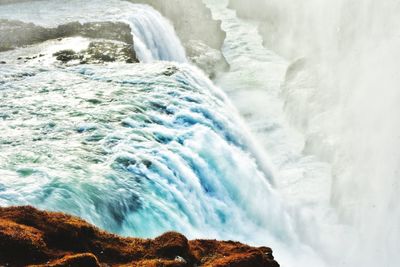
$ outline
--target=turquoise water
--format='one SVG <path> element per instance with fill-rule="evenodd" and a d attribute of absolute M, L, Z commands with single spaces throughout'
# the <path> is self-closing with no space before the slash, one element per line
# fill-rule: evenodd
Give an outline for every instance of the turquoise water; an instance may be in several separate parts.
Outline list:
<path fill-rule="evenodd" d="M 241 117 L 224 92 L 213 84 L 200 70 L 186 63 L 171 47 L 181 49 L 180 43 L 174 44 L 176 35 L 164 19 L 158 19 L 164 27 L 148 30 L 158 38 L 145 37 L 134 31 L 134 36 L 140 40 L 142 55 L 152 56 L 141 64 L 58 65 L 51 56 L 51 51 L 71 46 L 75 48 L 86 45 L 88 40 L 80 38 L 69 38 L 60 43 L 50 42 L 0 54 L 9 64 L 0 65 L 0 132 L 0 205 L 33 205 L 42 209 L 66 212 L 79 216 L 104 229 L 126 236 L 153 237 L 169 230 L 177 230 L 192 238 L 233 239 L 256 245 L 267 245 L 273 247 L 282 266 L 324 266 L 311 249 L 301 241 L 294 209 L 276 190 L 282 183 L 280 170 L 276 167 L 279 159 L 291 160 L 290 146 L 283 145 L 267 150 L 256 142 Z M 147 18 L 134 22 L 145 29 L 156 15 L 146 7 L 129 4 L 121 16 L 120 2 L 110 1 L 105 7 L 85 2 L 78 13 L 71 13 L 78 5 L 65 5 L 65 1 L 51 1 L 35 7 L 29 4 L 10 6 L 0 11 L 0 17 L 17 18 L 45 25 L 54 25 L 56 18 L 61 18 L 57 23 L 76 20 L 91 21 L 99 14 L 108 19 L 126 21 L 130 13 L 144 8 L 146 12 L 140 13 Z M 249 84 L 260 84 L 260 72 L 254 72 L 254 65 L 249 64 L 248 72 L 236 66 L 249 62 L 247 57 L 233 61 L 235 50 L 233 56 L 227 57 L 232 65 L 232 76 L 225 76 L 225 82 L 234 77 L 248 77 Z M 260 44 L 249 48 L 261 53 L 254 58 L 272 62 L 261 66 L 275 71 L 272 76 L 282 74 L 287 66 L 284 61 L 273 62 L 277 57 L 271 54 L 263 55 Z M 47 55 L 24 63 L 15 59 L 20 55 L 42 54 Z M 244 81 L 232 79 L 232 90 L 239 90 Z M 279 83 L 278 78 L 269 83 L 276 96 Z M 275 139 L 270 135 L 270 144 L 283 144 L 284 139 Z M 276 110 L 272 105 L 268 118 L 272 119 Z M 279 124 L 280 120 L 272 120 L 271 128 Z M 227 86 L 222 77 L 218 82 Z M 90 16 L 85 17 L 87 10 L 91 10 Z M 284 153 L 275 153 L 285 147 Z M 165 34 L 165 27 L 172 31 Z M 259 36 L 248 34 L 258 40 Z"/>

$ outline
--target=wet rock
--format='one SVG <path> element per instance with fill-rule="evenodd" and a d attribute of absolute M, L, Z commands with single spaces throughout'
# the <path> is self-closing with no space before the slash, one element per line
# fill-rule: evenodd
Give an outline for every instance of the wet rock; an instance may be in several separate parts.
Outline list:
<path fill-rule="evenodd" d="M 229 70 L 229 65 L 226 61 L 221 51 L 213 48 L 209 46 L 203 42 L 198 40 L 191 40 L 185 44 L 187 56 L 190 61 L 201 69 L 212 79 L 216 77 L 218 72 L 221 72 Z"/>
<path fill-rule="evenodd" d="M 164 70 L 163 75 L 167 76 L 171 76 L 175 74 L 175 73 L 179 71 L 179 69 L 175 66 L 169 66 L 171 67 L 167 67 L 165 71 Z"/>
<path fill-rule="evenodd" d="M 124 238 L 103 231 L 78 218 L 60 213 L 40 211 L 32 207 L 26 206 L 24 207 L 16 207 L 0 208 L 0 265 L 17 266 L 33 265 L 38 266 L 75 266 L 79 267 L 118 266 L 138 266 L 143 267 L 158 266 L 181 267 L 203 266 L 226 267 L 230 266 L 245 267 L 279 267 L 278 263 L 273 259 L 271 250 L 265 247 L 257 248 L 231 241 L 201 240 L 188 241 L 186 237 L 176 232 L 168 232 L 154 239 Z"/>
<path fill-rule="evenodd" d="M 107 41 L 109 42 L 94 42 L 90 43 L 88 50 L 83 53 L 85 53 L 84 57 L 87 62 L 99 62 L 97 63 L 106 62 L 113 62 L 117 61 L 121 62 L 132 63 L 138 62 L 133 46 L 126 43 Z"/>
<path fill-rule="evenodd" d="M 76 52 L 72 50 L 62 50 L 57 52 L 52 55 L 56 57 L 56 59 L 64 63 L 67 63 L 75 60 L 80 64 L 97 64 L 109 62 L 119 62 L 134 63 L 138 62 L 136 55 L 132 46 L 126 43 L 114 41 L 94 41 L 90 43 L 87 49 L 79 52 Z M 92 99 L 87 101 L 93 104 L 100 104 L 96 99 Z"/>
<path fill-rule="evenodd" d="M 62 50 L 53 54 L 53 56 L 55 56 L 57 60 L 61 61 L 65 63 L 70 61 L 73 60 L 79 59 L 79 56 L 75 51 L 71 50 Z"/>
<path fill-rule="evenodd" d="M 182 263 L 185 263 L 186 265 L 187 261 L 185 259 L 180 256 L 176 256 L 175 259 L 175 261 Z"/>
<path fill-rule="evenodd" d="M 98 38 L 110 40 L 120 41 L 128 44 L 133 45 L 133 37 L 131 31 L 130 26 L 121 22 L 93 22 L 85 23 L 73 22 L 61 25 L 55 28 L 47 28 L 30 23 L 27 23 L 19 21 L 0 19 L 0 46 L 0 52 L 5 51 L 26 45 L 29 45 L 42 42 L 53 39 L 60 39 L 67 37 L 79 36 L 91 38 Z"/>

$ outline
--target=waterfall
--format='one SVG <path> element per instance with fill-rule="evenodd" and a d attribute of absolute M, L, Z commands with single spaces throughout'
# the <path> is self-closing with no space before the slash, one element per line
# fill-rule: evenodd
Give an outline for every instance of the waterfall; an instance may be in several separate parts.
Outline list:
<path fill-rule="evenodd" d="M 151 7 L 143 5 L 135 5 L 140 7 L 137 11 L 128 18 L 136 41 L 135 44 L 135 49 L 140 61 L 143 62 L 149 62 L 155 60 L 159 60 L 183 62 L 187 61 L 184 49 L 174 31 L 173 27 L 169 22 Z"/>
<path fill-rule="evenodd" d="M 310 0 L 300 4 L 293 0 L 269 1 L 259 0 L 275 13 L 273 25 L 242 20 L 228 7 L 228 0 L 204 0 L 215 18 L 221 20 L 226 36 L 223 52 L 231 67 L 229 72 L 218 75 L 215 85 L 200 71 L 187 63 L 184 49 L 171 24 L 151 7 L 122 1 L 42 0 L 1 6 L 0 18 L 21 20 L 52 28 L 68 22 L 119 21 L 130 25 L 137 55 L 143 64 L 55 65 L 53 61 L 43 65 L 30 61 L 10 64 L 17 54 L 30 55 L 53 50 L 51 43 L 0 53 L 6 64 L 0 64 L 0 152 L 0 205 L 33 205 L 42 209 L 66 212 L 79 216 L 104 229 L 126 236 L 154 237 L 165 231 L 177 230 L 191 238 L 212 238 L 237 240 L 251 244 L 271 246 L 281 266 L 396 266 L 400 264 L 397 248 L 399 237 L 400 210 L 396 205 L 399 183 L 399 102 L 397 66 L 399 59 L 398 4 L 391 0 L 382 5 L 371 0 L 325 2 Z M 77 45 L 87 45 L 89 40 L 75 40 Z"/>
<path fill-rule="evenodd" d="M 2 99 L 1 113 L 11 116 L 0 126 L 2 133 L 0 164 L 0 205 L 31 205 L 48 210 L 62 211 L 79 216 L 104 229 L 127 236 L 153 237 L 167 230 L 177 230 L 192 238 L 214 238 L 245 241 L 251 244 L 274 246 L 288 266 L 313 253 L 300 242 L 293 230 L 290 214 L 253 157 L 239 117 L 223 93 L 211 83 L 205 75 L 192 66 L 160 62 L 144 64 L 96 66 L 83 65 L 65 68 L 25 66 L 14 66 L 0 67 L 0 76 L 4 83 L 0 84 L 0 95 Z M 15 115 L 10 110 L 19 110 Z"/>
<path fill-rule="evenodd" d="M 0 144 L 0 193 L 0 205 L 33 205 L 42 209 L 66 212 L 79 216 L 104 229 L 126 236 L 153 237 L 169 230 L 177 230 L 192 238 L 212 238 L 237 240 L 256 245 L 268 245 L 274 247 L 284 266 L 306 266 L 311 263 L 315 266 L 324 266 L 313 251 L 300 240 L 293 224 L 293 210 L 285 205 L 270 183 L 275 180 L 274 172 L 253 140 L 237 112 L 224 93 L 211 82 L 201 71 L 185 63 L 183 49 L 172 28 L 158 13 L 149 7 L 116 1 L 65 1 L 55 0 L 4 6 L 0 11 L 0 17 L 18 19 L 46 26 L 51 26 L 78 20 L 82 22 L 102 20 L 123 21 L 131 25 L 136 43 L 136 52 L 146 64 L 118 64 L 65 66 L 26 64 L 0 66 L 0 96 L 2 100 L 0 111 L 7 118 L 0 126 L 2 133 Z M 7 60 L 13 57 L 15 50 L 1 54 Z M 31 47 L 17 49 L 18 53 L 31 53 Z M 51 42 L 45 51 L 53 51 Z"/>
<path fill-rule="evenodd" d="M 335 3 L 326 1 L 309 1 L 296 10 L 287 9 L 295 20 L 303 22 L 295 25 L 290 23 L 283 28 L 291 27 L 295 36 L 301 36 L 295 47 L 285 44 L 290 49 L 299 51 L 294 55 L 305 58 L 305 65 L 292 72 L 292 77 L 286 82 L 283 96 L 287 99 L 286 108 L 289 119 L 300 128 L 307 138 L 305 151 L 310 154 L 314 154 L 333 165 L 331 204 L 339 214 L 341 222 L 351 227 L 351 238 L 343 237 L 334 238 L 338 244 L 329 250 L 338 250 L 344 241 L 348 246 L 338 259 L 333 256 L 333 265 L 340 263 L 344 266 L 398 266 L 400 262 L 398 254 L 400 214 L 400 210 L 395 204 L 399 192 L 400 154 L 397 149 L 400 145 L 400 122 L 396 115 L 400 113 L 399 104 L 400 98 L 398 68 L 400 54 L 397 48 L 399 44 L 399 6 L 397 1 L 336 1 Z M 295 1 L 286 1 L 287 6 L 293 5 Z M 314 10 L 314 14 L 309 16 L 308 10 Z M 294 36 L 289 36 L 288 43 Z"/>
<path fill-rule="evenodd" d="M 400 22 L 398 18 L 399 6 L 398 1 L 326 1 L 310 0 L 298 2 L 293 0 L 275 1 L 257 0 L 246 2 L 231 0 L 231 4 L 239 13 L 260 21 L 259 27 L 265 46 L 293 62 L 288 69 L 281 94 L 287 119 L 304 137 L 303 153 L 332 165 L 332 175 L 326 183 L 331 188 L 327 208 L 333 209 L 337 215 L 337 223 L 327 220 L 319 221 L 314 228 L 320 229 L 321 242 L 314 246 L 327 256 L 332 266 L 398 266 L 400 262 L 398 253 L 400 210 L 395 203 L 399 192 L 400 155 L 398 151 L 399 143 L 400 121 L 397 117 L 400 112 L 398 104 L 400 100 L 398 65 L 400 54 L 398 49 Z M 308 187 L 303 182 L 296 185 L 301 190 Z"/>
<path fill-rule="evenodd" d="M 19 20 L 26 22 L 30 22 L 47 27 L 54 27 L 61 24 L 78 21 L 82 23 L 86 22 L 107 21 L 119 21 L 127 23 L 131 27 L 134 38 L 134 47 L 140 61 L 145 63 L 159 60 L 166 61 L 187 62 L 184 49 L 177 36 L 171 23 L 166 19 L 157 11 L 150 6 L 139 4 L 133 4 L 126 1 L 113 0 L 107 1 L 95 0 L 91 1 L 75 0 L 45 0 L 37 2 L 35 1 L 2 6 L 0 10 L 0 18 Z"/>

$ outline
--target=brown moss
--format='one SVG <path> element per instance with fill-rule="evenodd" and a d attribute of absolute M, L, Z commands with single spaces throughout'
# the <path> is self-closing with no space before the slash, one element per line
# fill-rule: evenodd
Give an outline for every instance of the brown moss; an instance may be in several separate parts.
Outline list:
<path fill-rule="evenodd" d="M 21 258 L 29 258 L 33 262 L 37 262 L 46 258 L 46 245 L 43 240 L 43 237 L 40 231 L 28 226 L 18 224 L 11 221 L 0 219 L 0 258 L 5 260 L 2 262 L 6 262 L 15 261 L 18 265 L 22 263 Z"/>
<path fill-rule="evenodd" d="M 32 207 L 18 207 L 0 208 L 0 265 L 19 266 L 33 265 L 40 266 L 83 266 L 87 267 L 108 265 L 109 266 L 141 266 L 145 267 L 156 266 L 178 267 L 191 266 L 221 266 L 256 267 L 260 266 L 273 267 L 279 266 L 273 259 L 271 249 L 265 247 L 255 248 L 236 242 L 229 241 L 223 242 L 212 240 L 200 240 L 188 241 L 186 237 L 176 232 L 168 232 L 154 239 L 124 238 L 103 231 L 78 218 L 60 213 L 40 211 Z"/>
<path fill-rule="evenodd" d="M 38 265 L 32 265 L 29 267 L 72 267 L 70 266 L 77 267 L 99 267 L 101 266 L 97 259 L 93 254 L 89 253 L 85 253 L 81 254 L 69 255 L 63 257 L 63 258 L 44 264 Z"/>

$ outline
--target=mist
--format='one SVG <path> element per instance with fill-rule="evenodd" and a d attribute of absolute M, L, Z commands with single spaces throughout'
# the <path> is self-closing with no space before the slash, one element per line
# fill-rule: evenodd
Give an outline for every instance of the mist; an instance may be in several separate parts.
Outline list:
<path fill-rule="evenodd" d="M 398 253 L 400 210 L 396 203 L 399 192 L 400 156 L 400 121 L 398 117 L 400 113 L 399 65 L 400 21 L 399 17 L 400 5 L 399 1 L 319 1 L 315 0 L 301 1 L 251 1 L 251 3 L 231 0 L 231 5 L 243 17 L 260 21 L 259 29 L 264 39 L 264 45 L 293 63 L 288 69 L 286 80 L 282 86 L 282 96 L 284 100 L 287 117 L 296 128 L 305 135 L 304 153 L 317 156 L 332 165 L 332 171 L 330 203 L 337 213 L 340 224 L 351 227 L 350 234 L 326 236 L 326 243 L 336 243 L 327 249 L 334 266 L 399 266 L 400 260 Z M 342 251 L 344 241 L 346 248 Z"/>

